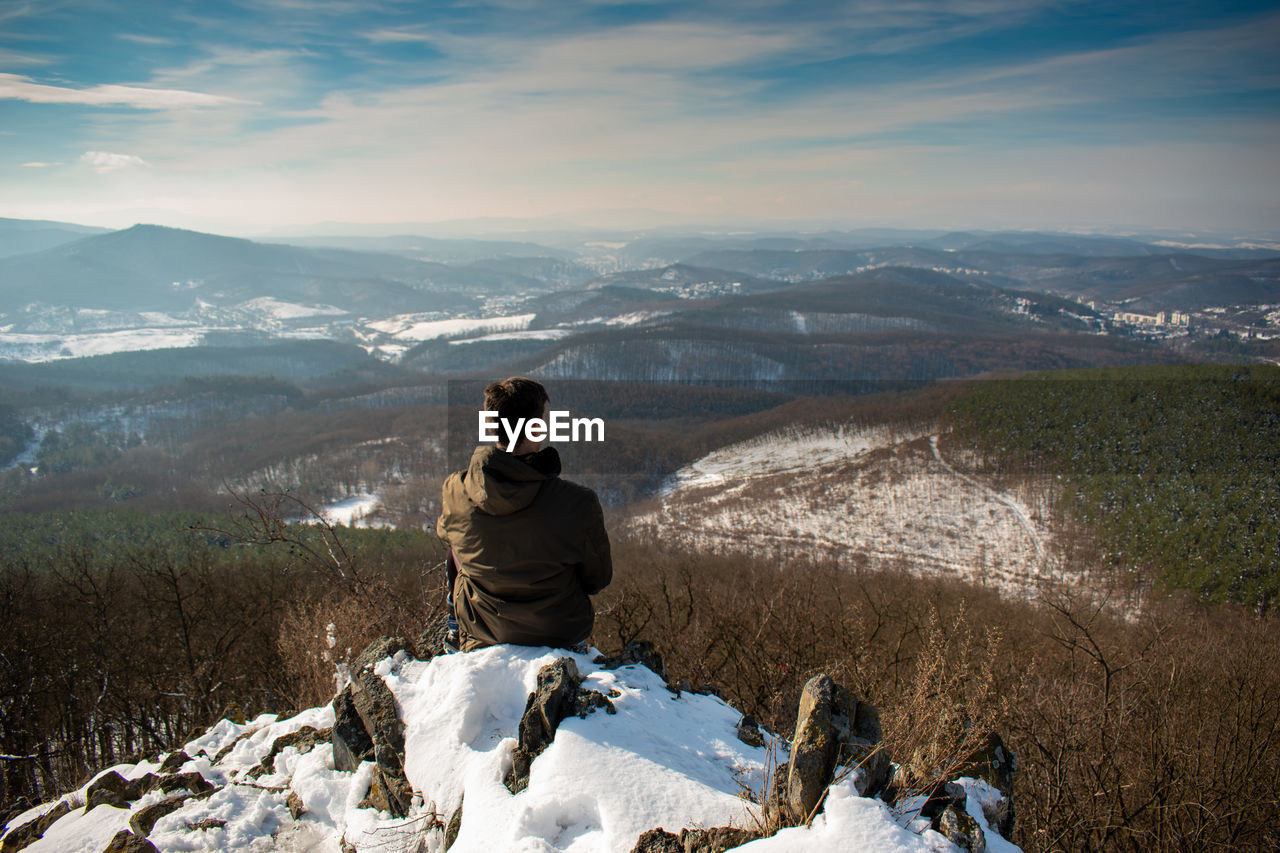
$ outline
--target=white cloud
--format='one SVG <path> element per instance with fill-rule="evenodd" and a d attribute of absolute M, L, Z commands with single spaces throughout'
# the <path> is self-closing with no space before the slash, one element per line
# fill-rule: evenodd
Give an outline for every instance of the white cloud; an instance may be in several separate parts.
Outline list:
<path fill-rule="evenodd" d="M 76 89 L 38 83 L 25 76 L 0 72 L 0 99 L 22 100 L 34 103 L 54 103 L 96 106 L 123 105 L 143 109 L 159 110 L 223 106 L 252 103 L 237 98 L 175 89 L 159 89 L 107 84 L 103 84 L 84 89 Z"/>
<path fill-rule="evenodd" d="M 142 34 L 128 33 L 118 33 L 117 38 L 135 43 L 156 46 L 167 46 L 175 44 L 174 40 L 167 38 Z"/>
<path fill-rule="evenodd" d="M 148 165 L 142 158 L 134 155 L 97 151 L 89 151 L 80 156 L 80 161 L 91 165 L 95 171 L 101 174 L 125 168 L 144 167 Z"/>
<path fill-rule="evenodd" d="M 362 33 L 363 38 L 376 43 L 429 43 L 433 41 L 433 37 L 428 34 L 395 29 L 381 29 L 373 31 Z"/>
<path fill-rule="evenodd" d="M 34 161 L 22 163 L 22 168 L 44 168 L 62 165 L 61 163 L 57 163 Z"/>

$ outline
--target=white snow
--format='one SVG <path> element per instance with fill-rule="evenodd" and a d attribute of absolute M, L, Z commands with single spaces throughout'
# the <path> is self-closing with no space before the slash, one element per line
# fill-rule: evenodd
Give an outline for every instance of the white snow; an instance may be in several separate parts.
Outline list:
<path fill-rule="evenodd" d="M 1086 580 L 1080 576 L 1066 577 L 1046 530 L 1060 490 L 1050 481 L 1029 483 L 1017 495 L 994 488 L 964 471 L 939 451 L 935 423 L 909 428 L 844 426 L 769 434 L 719 449 L 675 472 L 659 493 L 659 505 L 626 521 L 623 532 L 676 542 L 696 549 L 771 555 L 782 562 L 797 555 L 831 559 L 848 567 L 904 567 L 913 572 L 958 577 L 1014 595 L 1036 597 L 1045 585 Z"/>
<path fill-rule="evenodd" d="M 241 307 L 253 311 L 265 314 L 277 319 L 290 319 L 317 316 L 335 316 L 349 314 L 346 310 L 330 305 L 319 305 L 311 306 L 287 302 L 265 296 L 253 299 L 243 303 Z"/>
<path fill-rule="evenodd" d="M 516 331 L 527 328 L 536 315 L 531 313 L 501 317 L 479 318 L 459 318 L 428 320 L 419 320 L 413 315 L 404 315 L 365 324 L 369 327 L 401 341 L 423 341 L 476 332 Z"/>
<path fill-rule="evenodd" d="M 641 665 L 602 671 L 592 657 L 541 647 L 499 646 L 420 662 L 400 653 L 374 666 L 392 693 L 405 726 L 406 774 L 416 794 L 410 816 L 401 820 L 361 806 L 375 767 L 367 761 L 354 772 L 335 771 L 328 742 L 302 754 L 295 746 L 281 749 L 269 771 L 254 780 L 247 772 L 262 761 L 277 738 L 307 726 L 320 729 L 334 724 L 328 704 L 283 720 L 267 713 L 243 725 L 224 720 L 183 748 L 191 758 L 181 770 L 199 772 L 218 789 L 206 799 L 191 799 L 156 823 L 148 838 L 159 849 L 169 851 L 338 851 L 344 841 L 359 851 L 443 851 L 442 826 L 462 803 L 461 830 L 451 851 L 589 852 L 630 851 L 641 832 L 660 826 L 677 834 L 682 827 L 755 826 L 758 798 L 770 767 L 768 748 L 746 746 L 734 736 L 740 714 L 717 697 L 668 691 L 661 678 Z M 823 812 L 811 823 L 738 848 L 754 852 L 875 850 L 890 853 L 942 853 L 953 848 L 935 832 L 920 829 L 880 801 L 860 798 L 846 781 L 831 788 Z M 526 701 L 541 667 L 561 656 L 572 657 L 585 679 L 584 687 L 612 696 L 616 714 L 602 710 L 562 722 L 548 748 L 534 759 L 528 788 L 513 796 L 503 784 Z M 125 810 L 102 805 L 85 814 L 81 807 L 54 823 L 42 839 L 27 848 L 32 853 L 99 852 L 136 811 L 165 797 L 155 790 Z M 973 780 L 963 780 L 970 792 L 968 808 L 978 821 L 993 791 Z M 158 769 L 155 761 L 111 768 L 130 779 Z M 988 831 L 988 849 L 1000 853 L 1017 850 Z M 286 803 L 293 792 L 306 810 L 294 821 Z M 67 796 L 72 804 L 84 802 L 87 786 Z M 231 746 L 216 766 L 211 758 Z"/>
<path fill-rule="evenodd" d="M 330 525 L 351 527 L 356 525 L 373 511 L 380 504 L 380 499 L 377 495 L 368 493 L 360 493 L 328 505 L 320 509 L 320 514 Z"/>
<path fill-rule="evenodd" d="M 28 362 L 42 362 L 68 358 L 92 356 L 120 352 L 197 346 L 208 329 L 201 327 L 183 327 L 179 328 L 145 328 L 82 334 L 48 334 L 6 333 L 0 334 L 0 356 Z"/>
<path fill-rule="evenodd" d="M 612 317 L 604 321 L 605 325 L 616 326 L 628 326 L 635 325 L 670 314 L 672 312 L 666 311 L 638 311 Z"/>
<path fill-rule="evenodd" d="M 478 337 L 450 341 L 450 345 L 468 344 L 482 342 L 519 340 L 556 340 L 572 334 L 572 330 L 561 328 L 552 328 L 550 329 L 530 329 L 492 333 Z"/>
<path fill-rule="evenodd" d="M 665 491 L 721 485 L 732 481 L 759 478 L 783 472 L 795 472 L 848 461 L 874 449 L 917 438 L 924 433 L 920 430 L 905 433 L 885 427 L 859 428 L 848 426 L 837 426 L 828 428 L 812 428 L 767 434 L 718 449 L 676 472 L 665 487 Z"/>

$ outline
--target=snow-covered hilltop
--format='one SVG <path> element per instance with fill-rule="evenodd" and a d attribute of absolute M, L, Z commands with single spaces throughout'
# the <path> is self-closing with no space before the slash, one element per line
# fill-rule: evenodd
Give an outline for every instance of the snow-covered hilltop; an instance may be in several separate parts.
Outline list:
<path fill-rule="evenodd" d="M 965 777 L 940 788 L 930 797 L 900 798 L 894 806 L 873 795 L 869 771 L 840 772 L 830 743 L 869 744 L 848 734 L 878 729 L 873 712 L 826 704 L 816 687 L 808 721 L 802 716 L 794 745 L 759 731 L 719 698 L 672 689 L 636 655 L 611 659 L 544 648 L 502 646 L 419 661 L 399 643 L 381 641 L 360 657 L 351 685 L 331 704 L 281 719 L 267 713 L 245 723 L 223 720 L 179 751 L 103 770 L 81 788 L 10 819 L 0 849 L 33 853 L 172 850 L 493 851 L 796 851 L 948 851 L 957 849 L 1015 851 L 990 825 L 1012 817 L 1008 799 L 987 782 Z M 828 758 L 820 811 L 808 826 L 792 826 L 766 838 L 765 782 L 782 766 L 773 814 L 797 797 L 814 795 L 810 767 L 821 765 Z"/>
<path fill-rule="evenodd" d="M 701 550 L 750 553 L 778 553 L 780 560 L 797 553 L 828 556 L 849 567 L 905 567 L 920 573 L 959 577 L 1015 595 L 1034 595 L 1041 584 L 1055 580 L 1056 567 L 1049 557 L 1048 492 L 1025 497 L 993 489 L 953 465 L 939 448 L 937 423 L 908 427 L 818 427 L 764 435 L 716 450 L 678 470 L 669 480 L 656 505 L 627 522 L 630 533 L 654 535 Z"/>

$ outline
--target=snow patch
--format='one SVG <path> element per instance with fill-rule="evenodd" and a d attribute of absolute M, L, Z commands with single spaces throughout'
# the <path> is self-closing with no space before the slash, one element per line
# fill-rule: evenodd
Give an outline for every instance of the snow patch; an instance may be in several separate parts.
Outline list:
<path fill-rule="evenodd" d="M 346 310 L 329 305 L 321 305 L 311 306 L 281 301 L 272 297 L 263 296 L 243 303 L 241 307 L 270 316 L 276 319 L 290 319 L 317 316 L 337 316 L 349 314 Z"/>

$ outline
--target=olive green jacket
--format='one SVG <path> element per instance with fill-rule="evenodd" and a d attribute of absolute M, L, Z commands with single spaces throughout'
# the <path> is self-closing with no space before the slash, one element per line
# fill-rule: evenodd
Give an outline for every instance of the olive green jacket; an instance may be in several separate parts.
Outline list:
<path fill-rule="evenodd" d="M 467 470 L 451 474 L 442 486 L 442 509 L 436 532 L 453 550 L 459 570 L 453 592 L 463 651 L 500 643 L 567 647 L 587 638 L 593 628 L 594 612 L 588 596 L 600 592 L 613 578 L 610 548 L 599 501 L 591 489 L 558 478 L 561 460 L 553 447 L 520 457 L 497 449 L 493 444 L 476 447 Z"/>

